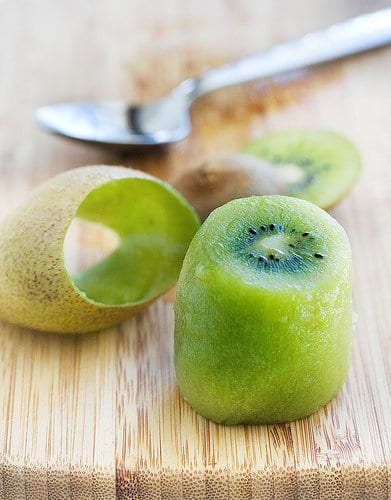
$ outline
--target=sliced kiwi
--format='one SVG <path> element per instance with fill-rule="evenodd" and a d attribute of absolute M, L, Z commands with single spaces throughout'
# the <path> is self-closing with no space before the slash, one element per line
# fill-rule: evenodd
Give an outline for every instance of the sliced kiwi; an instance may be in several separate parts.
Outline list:
<path fill-rule="evenodd" d="M 203 416 L 220 423 L 269 423 L 284 422 L 301 418 L 315 411 L 337 394 L 345 379 L 349 363 L 352 328 L 351 289 L 351 252 L 345 231 L 329 214 L 309 202 L 291 197 L 276 195 L 244 198 L 232 201 L 212 212 L 191 242 L 180 274 L 175 305 L 175 366 L 181 392 L 193 408 Z"/>
<path fill-rule="evenodd" d="M 242 152 L 261 158 L 271 163 L 276 169 L 276 173 L 289 186 L 286 194 L 307 200 L 325 209 L 332 206 L 341 199 L 352 186 L 358 177 L 361 166 L 360 157 L 357 150 L 349 140 L 334 132 L 323 130 L 297 130 L 269 134 L 245 146 Z"/>

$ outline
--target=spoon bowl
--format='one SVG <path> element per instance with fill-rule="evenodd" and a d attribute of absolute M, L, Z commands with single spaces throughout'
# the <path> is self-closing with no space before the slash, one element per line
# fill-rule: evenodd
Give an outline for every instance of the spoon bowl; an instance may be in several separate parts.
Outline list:
<path fill-rule="evenodd" d="M 190 99 L 183 83 L 167 96 L 146 105 L 132 106 L 120 101 L 92 101 L 61 103 L 45 106 L 35 110 L 35 121 L 43 128 L 58 135 L 78 140 L 105 145 L 116 146 L 132 145 L 137 146 L 151 146 L 166 145 L 183 139 L 191 132 L 191 125 L 189 113 Z"/>

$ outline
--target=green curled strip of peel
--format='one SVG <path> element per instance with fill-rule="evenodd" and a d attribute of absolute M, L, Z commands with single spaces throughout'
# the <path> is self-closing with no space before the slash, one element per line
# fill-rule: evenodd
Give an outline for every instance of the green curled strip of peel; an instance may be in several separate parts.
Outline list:
<path fill-rule="evenodd" d="M 190 205 L 169 185 L 149 175 L 129 168 L 106 166 L 93 166 L 74 169 L 56 176 L 34 190 L 21 206 L 3 222 L 0 228 L 0 317 L 10 322 L 38 330 L 65 333 L 81 333 L 109 327 L 129 317 L 141 308 L 155 299 L 174 284 L 177 280 L 185 253 L 192 238 L 199 226 L 199 221 Z M 71 277 L 64 263 L 64 242 L 68 229 L 75 218 L 105 226 L 116 233 L 120 244 L 104 259 Z"/>

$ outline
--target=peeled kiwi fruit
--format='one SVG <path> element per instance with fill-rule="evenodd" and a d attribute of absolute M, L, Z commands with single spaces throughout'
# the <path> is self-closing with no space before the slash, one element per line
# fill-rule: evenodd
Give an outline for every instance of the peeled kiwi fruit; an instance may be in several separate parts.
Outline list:
<path fill-rule="evenodd" d="M 67 171 L 49 180 L 31 192 L 19 208 L 5 219 L 0 227 L 0 318 L 33 329 L 63 333 L 76 333 L 92 331 L 111 326 L 129 317 L 161 294 L 176 282 L 188 246 L 199 225 L 199 220 L 191 206 L 169 185 L 149 175 L 129 168 L 106 166 L 90 166 Z M 64 263 L 64 243 L 69 227 L 75 218 L 108 228 L 117 235 L 119 244 L 110 254 L 88 268 L 71 276 Z"/>
<path fill-rule="evenodd" d="M 290 196 L 255 196 L 232 201 L 213 211 L 191 241 L 179 278 L 175 306 L 175 367 L 180 390 L 186 401 L 201 415 L 216 422 L 225 424 L 254 423 L 268 424 L 296 420 L 316 411 L 336 395 L 344 383 L 349 364 L 352 335 L 352 308 L 351 304 L 352 272 L 351 250 L 345 231 L 329 214 L 311 203 Z"/>
<path fill-rule="evenodd" d="M 238 153 L 211 158 L 200 165 L 183 171 L 173 182 L 174 186 L 193 204 L 201 219 L 205 219 L 212 210 L 233 199 L 254 195 L 280 194 L 292 196 L 308 200 L 322 208 L 327 209 L 339 201 L 353 185 L 359 174 L 361 164 L 359 155 L 355 147 L 344 137 L 336 133 L 323 130 L 299 130 L 269 134 L 248 144 Z"/>

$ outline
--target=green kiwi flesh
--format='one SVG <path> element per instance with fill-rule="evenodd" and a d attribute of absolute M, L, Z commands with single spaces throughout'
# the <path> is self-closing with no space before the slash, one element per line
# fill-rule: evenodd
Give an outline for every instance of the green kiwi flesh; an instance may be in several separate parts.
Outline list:
<path fill-rule="evenodd" d="M 169 186 L 146 179 L 133 179 L 109 182 L 91 191 L 78 208 L 77 217 L 85 221 L 99 223 L 113 230 L 120 238 L 120 245 L 106 258 L 72 278 L 78 289 L 85 293 L 88 298 L 98 303 L 117 305 L 149 301 L 174 284 L 177 279 L 187 247 L 199 224 L 193 212 L 189 210 L 185 203 Z"/>
<path fill-rule="evenodd" d="M 181 393 L 195 411 L 216 422 L 228 424 L 245 423 L 274 423 L 295 420 L 315 412 L 337 394 L 344 382 L 349 364 L 352 329 L 351 288 L 351 251 L 345 231 L 331 216 L 311 203 L 291 197 L 277 195 L 244 198 L 232 201 L 213 211 L 193 239 L 185 258 L 179 279 L 175 307 L 175 367 Z"/>
<path fill-rule="evenodd" d="M 352 186 L 358 177 L 361 167 L 361 160 L 358 152 L 352 143 L 340 134 L 325 130 L 296 130 L 291 131 L 272 133 L 250 143 L 243 148 L 241 152 L 253 155 L 268 161 L 277 169 L 278 173 L 288 184 L 288 195 L 304 199 L 326 209 L 332 206 L 341 199 Z"/>

